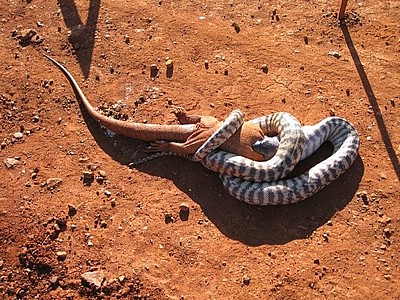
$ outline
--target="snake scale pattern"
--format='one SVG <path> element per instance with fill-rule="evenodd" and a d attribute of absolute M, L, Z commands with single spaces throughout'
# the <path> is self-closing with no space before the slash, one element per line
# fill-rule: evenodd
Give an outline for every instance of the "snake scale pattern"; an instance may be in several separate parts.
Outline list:
<path fill-rule="evenodd" d="M 220 174 L 220 177 L 226 190 L 234 197 L 250 204 L 259 205 L 280 205 L 296 203 L 305 199 L 313 195 L 323 188 L 331 183 L 347 170 L 352 164 L 358 155 L 359 143 L 359 136 L 353 125 L 345 119 L 337 117 L 330 117 L 313 126 L 304 126 L 303 130 L 305 137 L 305 148 L 301 155 L 302 160 L 309 156 L 318 149 L 323 142 L 328 141 L 334 146 L 333 154 L 329 157 L 298 177 L 267 182 L 256 182 L 237 177 L 224 174 Z M 224 162 L 220 160 L 221 168 Z"/>

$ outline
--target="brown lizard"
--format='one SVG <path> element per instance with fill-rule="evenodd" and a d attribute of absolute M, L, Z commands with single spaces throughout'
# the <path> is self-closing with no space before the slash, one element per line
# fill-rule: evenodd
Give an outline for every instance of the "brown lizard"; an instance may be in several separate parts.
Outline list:
<path fill-rule="evenodd" d="M 147 124 L 117 120 L 106 116 L 95 110 L 86 97 L 71 73 L 62 65 L 45 54 L 43 55 L 60 69 L 69 81 L 75 92 L 79 97 L 90 116 L 99 123 L 110 130 L 124 136 L 144 141 L 152 142 L 147 150 L 148 152 L 171 151 L 178 154 L 185 155 L 193 154 L 219 127 L 222 123 L 215 118 L 210 116 L 188 115 L 182 108 L 177 108 L 174 112 L 180 124 L 181 125 L 169 125 Z M 253 160 L 265 160 L 265 156 L 255 151 L 252 146 L 255 142 L 260 141 L 265 137 L 259 125 L 245 122 L 228 140 L 219 147 L 219 149 L 246 157 Z"/>

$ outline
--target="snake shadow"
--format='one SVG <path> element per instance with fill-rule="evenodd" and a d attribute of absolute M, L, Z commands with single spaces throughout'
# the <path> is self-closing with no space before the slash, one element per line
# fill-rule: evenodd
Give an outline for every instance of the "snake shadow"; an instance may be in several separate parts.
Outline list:
<path fill-rule="evenodd" d="M 265 244 L 284 244 L 296 239 L 308 238 L 317 228 L 325 224 L 338 211 L 344 209 L 354 196 L 364 173 L 364 164 L 359 156 L 348 170 L 334 182 L 313 196 L 301 202 L 285 206 L 270 206 L 262 207 L 249 205 L 232 197 L 225 191 L 217 174 L 208 170 L 198 163 L 194 163 L 179 157 L 167 156 L 148 162 L 137 167 L 139 171 L 172 180 L 177 187 L 194 201 L 199 204 L 206 217 L 226 236 L 250 246 L 257 246 Z M 116 135 L 112 137 L 107 137 L 102 129 L 83 109 L 82 112 L 86 123 L 92 135 L 100 147 L 114 160 L 124 165 L 128 164 L 133 160 L 147 156 L 142 151 L 147 143 Z M 300 174 L 313 165 L 331 155 L 332 148 L 329 143 L 324 143 L 320 149 L 304 162 L 300 162 L 293 172 L 293 176 Z M 189 223 L 193 221 L 189 215 Z"/>

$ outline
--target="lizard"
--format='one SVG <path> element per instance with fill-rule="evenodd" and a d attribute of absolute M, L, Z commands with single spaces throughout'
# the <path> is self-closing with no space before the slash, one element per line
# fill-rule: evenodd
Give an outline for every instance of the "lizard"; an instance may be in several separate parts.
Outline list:
<path fill-rule="evenodd" d="M 211 116 L 193 115 L 189 115 L 183 108 L 176 108 L 174 111 L 180 125 L 143 124 L 143 123 L 122 121 L 108 117 L 102 114 L 95 109 L 87 98 L 77 82 L 70 72 L 60 63 L 48 55 L 44 54 L 67 78 L 75 93 L 81 101 L 88 114 L 97 122 L 108 129 L 118 134 L 143 141 L 150 142 L 147 152 L 172 152 L 181 155 L 187 155 L 195 153 L 198 148 L 217 130 L 222 123 L 216 118 Z M 259 125 L 248 122 L 244 122 L 242 126 L 226 141 L 217 149 L 219 149 L 257 161 L 261 161 L 269 158 L 253 149 L 254 144 L 263 140 L 265 136 Z"/>

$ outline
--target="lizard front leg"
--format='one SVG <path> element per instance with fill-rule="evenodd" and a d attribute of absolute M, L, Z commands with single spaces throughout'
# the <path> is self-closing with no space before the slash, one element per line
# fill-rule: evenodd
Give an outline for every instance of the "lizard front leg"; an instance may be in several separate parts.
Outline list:
<path fill-rule="evenodd" d="M 188 155 L 193 153 L 193 151 L 192 147 L 187 147 L 187 144 L 185 143 L 170 142 L 170 141 L 157 140 L 157 141 L 150 143 L 150 145 L 146 148 L 145 152 L 173 152 L 177 154 L 184 155 Z"/>
<path fill-rule="evenodd" d="M 177 119 L 180 124 L 195 124 L 200 122 L 201 120 L 201 116 L 195 115 L 189 115 L 187 111 L 182 107 L 178 106 L 173 106 L 173 112 L 175 115 Z"/>

